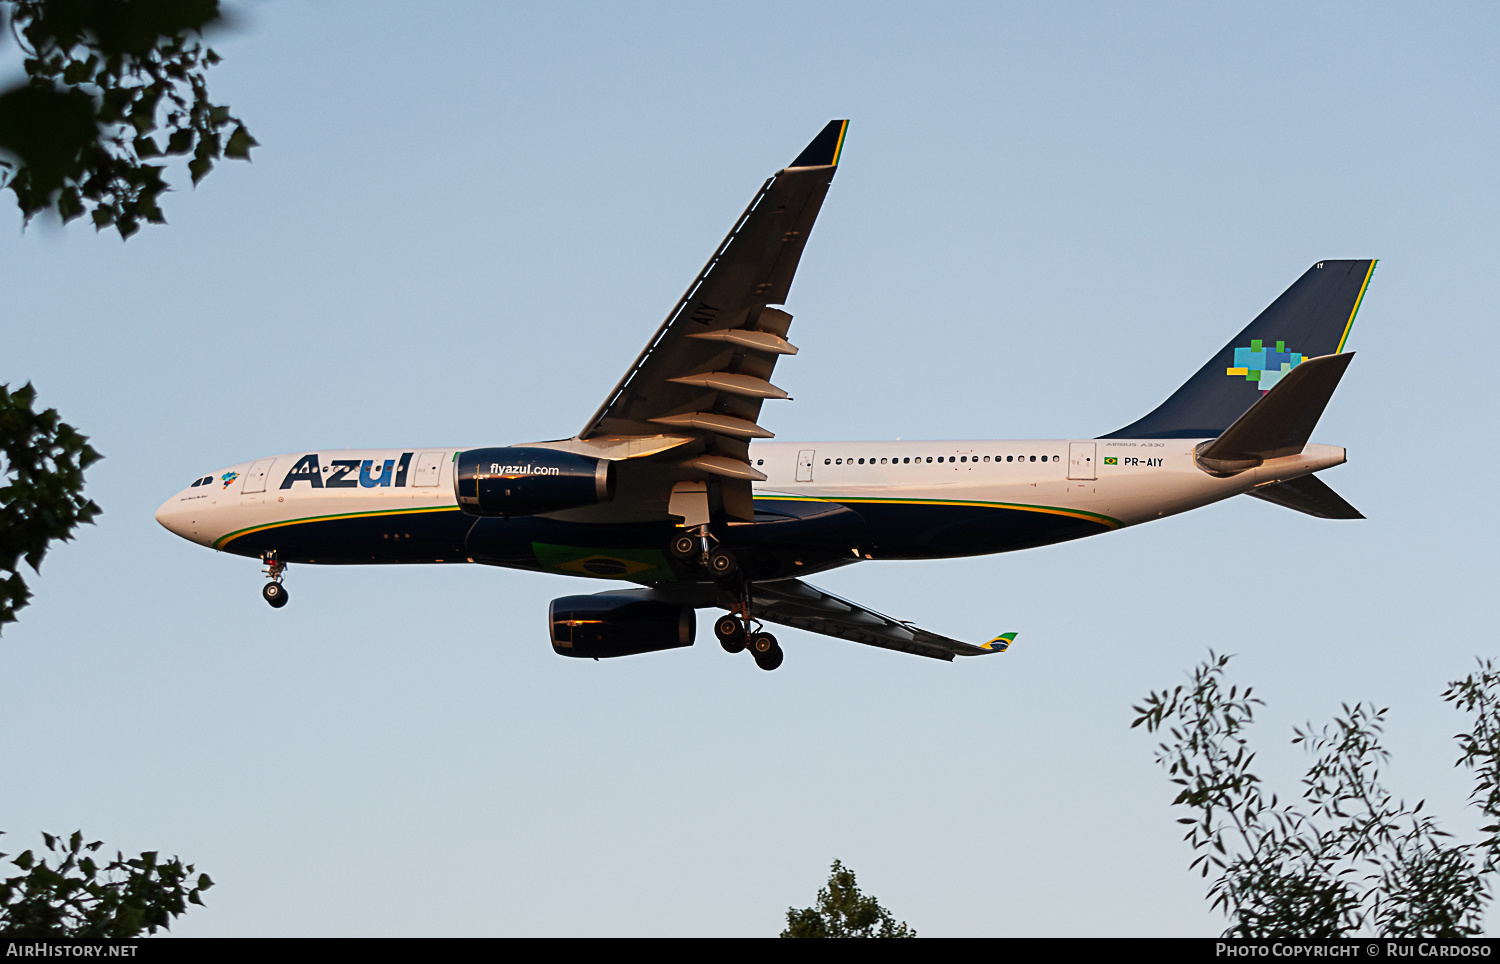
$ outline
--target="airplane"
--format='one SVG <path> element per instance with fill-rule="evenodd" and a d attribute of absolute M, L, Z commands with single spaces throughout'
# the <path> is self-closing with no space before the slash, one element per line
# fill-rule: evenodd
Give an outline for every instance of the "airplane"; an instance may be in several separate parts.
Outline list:
<path fill-rule="evenodd" d="M 1347 461 L 1345 448 L 1308 441 L 1353 355 L 1343 349 L 1376 264 L 1375 260 L 1319 260 L 1156 409 L 1120 429 L 1097 437 L 1023 441 L 779 441 L 760 423 L 763 404 L 789 396 L 769 380 L 779 359 L 796 355 L 785 305 L 801 254 L 839 164 L 849 121 L 835 119 L 787 166 L 767 179 L 676 305 L 582 430 L 566 439 L 474 448 L 432 446 L 296 452 L 246 461 L 202 475 L 159 507 L 155 517 L 168 530 L 197 544 L 264 563 L 264 599 L 278 609 L 289 600 L 283 577 L 289 564 L 477 564 L 617 580 L 620 588 L 551 601 L 549 639 L 559 655 L 599 659 L 691 646 L 698 609 L 721 609 L 713 634 L 731 654 L 748 650 L 761 669 L 777 669 L 785 654 L 766 622 L 943 661 L 1005 652 L 1015 632 L 972 644 L 925 630 L 810 585 L 804 577 L 864 561 L 955 558 L 1021 550 L 1111 532 L 1245 494 L 1323 519 L 1364 518 L 1315 474 Z"/>

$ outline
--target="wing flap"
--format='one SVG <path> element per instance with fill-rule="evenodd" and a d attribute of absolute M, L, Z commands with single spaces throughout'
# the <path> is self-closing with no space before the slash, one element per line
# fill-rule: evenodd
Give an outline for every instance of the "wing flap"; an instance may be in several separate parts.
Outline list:
<path fill-rule="evenodd" d="M 754 518 L 751 481 L 765 478 L 749 464 L 747 439 L 773 437 L 758 424 L 763 401 L 790 397 L 769 381 L 778 358 L 798 351 L 786 339 L 792 315 L 771 306 L 785 303 L 805 245 L 837 167 L 848 121 L 832 121 L 790 166 L 769 177 L 647 345 L 574 442 L 586 444 L 596 439 L 659 435 L 666 425 L 692 438 L 671 463 L 644 470 L 641 503 L 665 505 L 672 486 L 679 481 L 707 481 L 714 512 L 749 522 Z"/>
<path fill-rule="evenodd" d="M 740 379 L 705 376 L 737 375 L 765 384 L 778 356 L 796 353 L 785 337 L 791 315 L 767 306 L 785 304 L 802 252 L 833 177 L 847 121 L 834 121 L 798 157 L 828 162 L 788 167 L 769 178 L 624 377 L 579 436 L 653 434 L 651 420 L 696 412 L 718 412 L 755 423 L 763 397 L 786 397 L 778 390 L 757 385 L 755 394 L 737 393 Z"/>

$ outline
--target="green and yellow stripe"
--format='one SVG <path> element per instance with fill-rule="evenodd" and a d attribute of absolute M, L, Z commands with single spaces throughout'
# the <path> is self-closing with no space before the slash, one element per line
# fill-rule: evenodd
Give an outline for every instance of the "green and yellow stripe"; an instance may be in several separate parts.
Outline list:
<path fill-rule="evenodd" d="M 846 119 L 842 123 L 834 151 L 833 156 L 832 165 L 836 167 L 839 163 L 842 148 L 844 144 L 845 137 L 850 122 Z"/>
<path fill-rule="evenodd" d="M 1342 353 L 1356 316 L 1378 260 L 1371 261 L 1360 290 L 1350 314 L 1335 353 Z"/>
<path fill-rule="evenodd" d="M 755 500 L 835 503 L 845 505 L 866 504 L 921 505 L 989 508 L 1016 510 L 1068 517 L 1102 524 L 1112 529 L 1122 528 L 1124 523 L 1112 517 L 1079 509 L 1038 505 L 970 500 L 898 498 L 832 497 L 825 498 L 806 496 L 766 495 L 756 493 Z"/>

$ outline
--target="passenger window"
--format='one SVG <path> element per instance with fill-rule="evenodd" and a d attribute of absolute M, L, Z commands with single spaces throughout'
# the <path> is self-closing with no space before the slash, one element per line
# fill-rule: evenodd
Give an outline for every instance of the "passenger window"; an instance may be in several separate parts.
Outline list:
<path fill-rule="evenodd" d="M 1035 462 L 1037 459 L 1037 457 L 1033 455 L 1034 456 L 1030 456 L 1030 461 Z"/>
<path fill-rule="evenodd" d="M 757 460 L 756 464 L 758 465 L 762 465 L 764 464 L 764 460 Z"/>
<path fill-rule="evenodd" d="M 859 464 L 863 465 L 865 460 L 861 457 L 858 461 L 858 465 Z"/>
<path fill-rule="evenodd" d="M 908 457 L 902 460 L 904 464 L 909 464 L 912 460 Z"/>
<path fill-rule="evenodd" d="M 825 465 L 827 465 L 831 464 L 832 460 L 830 459 L 825 458 Z"/>
<path fill-rule="evenodd" d="M 990 461 L 990 457 L 986 455 L 983 459 L 983 461 L 987 463 L 988 462 Z"/>

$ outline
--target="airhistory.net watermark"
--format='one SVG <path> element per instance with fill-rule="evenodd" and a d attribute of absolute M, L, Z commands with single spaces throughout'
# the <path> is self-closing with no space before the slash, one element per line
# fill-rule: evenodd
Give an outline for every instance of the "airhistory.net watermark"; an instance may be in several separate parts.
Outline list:
<path fill-rule="evenodd" d="M 135 944 L 84 944 L 33 942 L 8 942 L 5 953 L 6 957 L 134 957 L 137 949 Z"/>

